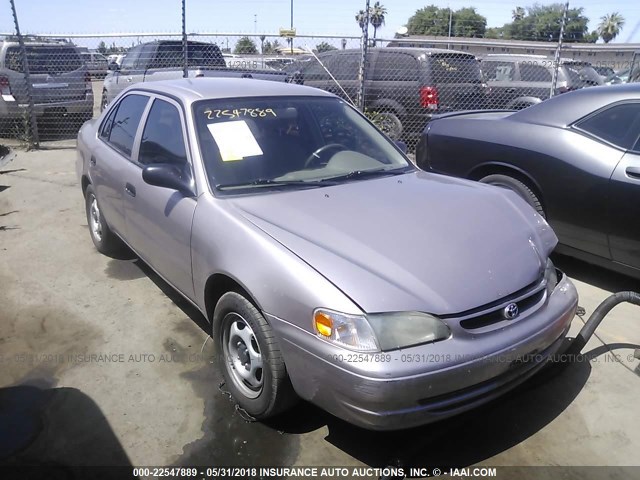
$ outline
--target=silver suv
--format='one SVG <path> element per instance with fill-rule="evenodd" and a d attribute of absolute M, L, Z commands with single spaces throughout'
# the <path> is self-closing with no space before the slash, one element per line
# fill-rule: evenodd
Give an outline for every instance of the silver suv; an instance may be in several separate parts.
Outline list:
<path fill-rule="evenodd" d="M 52 121 L 57 126 L 59 121 L 77 121 L 77 126 L 93 117 L 93 96 L 90 77 L 87 68 L 75 46 L 65 42 L 24 42 L 30 73 L 30 80 L 36 116 L 40 124 L 43 119 L 46 127 Z M 4 40 L 0 44 L 0 123 L 7 125 L 24 119 L 27 115 L 28 93 L 23 60 L 17 40 Z"/>

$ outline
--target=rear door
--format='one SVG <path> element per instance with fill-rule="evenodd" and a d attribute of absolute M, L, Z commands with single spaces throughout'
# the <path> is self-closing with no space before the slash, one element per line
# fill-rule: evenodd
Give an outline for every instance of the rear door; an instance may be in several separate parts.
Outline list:
<path fill-rule="evenodd" d="M 33 98 L 34 104 L 42 104 L 78 100 L 84 100 L 86 96 L 85 74 L 87 70 L 84 63 L 75 47 L 71 45 L 34 45 L 26 44 L 25 48 L 29 67 Z M 19 103 L 28 103 L 28 97 L 26 85 L 24 78 L 24 66 L 18 45 L 7 48 L 5 65 L 11 72 L 8 76 L 12 93 Z"/>
<path fill-rule="evenodd" d="M 142 177 L 142 171 L 145 166 L 162 163 L 174 165 L 182 171 L 184 176 L 193 179 L 190 156 L 186 139 L 186 130 L 183 112 L 178 103 L 170 99 L 157 97 L 153 100 L 143 121 L 144 125 L 135 142 L 136 152 L 125 168 L 124 201 L 126 224 L 126 237 L 131 247 L 163 277 L 189 298 L 194 299 L 191 266 L 191 225 L 196 206 L 196 199 L 186 197 L 178 191 L 146 184 Z"/>
<path fill-rule="evenodd" d="M 149 99 L 146 95 L 134 94 L 129 94 L 112 107 L 99 129 L 98 139 L 92 152 L 89 165 L 89 175 L 94 186 L 101 211 L 110 227 L 121 236 L 126 239 L 123 197 L 126 184 L 125 180 L 126 170 L 130 161 L 134 142 L 140 121 Z"/>
<path fill-rule="evenodd" d="M 454 111 L 480 109 L 486 108 L 486 95 L 487 91 L 484 86 L 479 63 L 474 56 L 453 51 L 449 53 L 434 53 L 428 56 L 429 62 L 429 83 L 436 87 L 438 98 L 438 112 L 442 113 Z"/>
<path fill-rule="evenodd" d="M 488 107 L 494 109 L 500 109 L 507 108 L 518 96 L 518 84 L 516 81 L 516 62 L 507 60 L 483 60 L 481 63 L 482 72 L 487 83 L 490 88 Z"/>
<path fill-rule="evenodd" d="M 528 106 L 532 103 L 528 99 L 537 99 L 544 100 L 550 98 L 550 91 L 552 84 L 552 74 L 547 65 L 552 62 L 549 60 L 542 59 L 540 60 L 525 60 L 518 63 L 519 75 L 519 79 L 518 98 L 509 106 L 518 109 Z"/>

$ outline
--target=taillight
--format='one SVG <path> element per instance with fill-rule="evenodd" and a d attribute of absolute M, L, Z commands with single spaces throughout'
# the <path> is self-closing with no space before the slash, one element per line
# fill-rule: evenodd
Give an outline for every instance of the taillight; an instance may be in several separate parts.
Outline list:
<path fill-rule="evenodd" d="M 4 76 L 0 76 L 0 94 L 3 95 L 11 95 L 11 91 L 8 77 Z"/>
<path fill-rule="evenodd" d="M 421 87 L 420 92 L 420 102 L 422 107 L 434 110 L 438 109 L 438 91 L 436 87 L 426 86 L 428 87 Z"/>

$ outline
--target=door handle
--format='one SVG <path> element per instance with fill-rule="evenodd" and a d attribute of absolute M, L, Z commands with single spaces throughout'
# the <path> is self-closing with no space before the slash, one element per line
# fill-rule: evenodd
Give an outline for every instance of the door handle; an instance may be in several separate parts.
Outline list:
<path fill-rule="evenodd" d="M 95 156 L 91 156 L 90 161 L 90 166 L 95 166 L 96 164 L 96 160 Z"/>
<path fill-rule="evenodd" d="M 125 192 L 132 197 L 135 197 L 136 195 L 136 190 L 134 186 L 129 183 L 126 183 L 125 188 Z"/>
<path fill-rule="evenodd" d="M 632 178 L 640 180 L 640 168 L 636 167 L 627 167 L 625 171 L 628 176 Z"/>

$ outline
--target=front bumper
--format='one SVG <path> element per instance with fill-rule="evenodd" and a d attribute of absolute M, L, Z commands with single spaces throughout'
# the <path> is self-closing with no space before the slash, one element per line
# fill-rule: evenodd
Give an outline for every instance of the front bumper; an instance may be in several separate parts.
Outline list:
<path fill-rule="evenodd" d="M 290 378 L 298 395 L 350 423 L 372 430 L 392 430 L 408 428 L 437 421 L 469 410 L 493 399 L 514 388 L 536 373 L 559 349 L 575 314 L 578 298 L 576 288 L 564 276 L 541 307 L 528 317 L 497 331 L 470 335 L 466 338 L 453 337 L 445 341 L 379 354 L 360 354 L 337 347 L 296 326 L 267 314 L 269 321 L 278 334 Z"/>

